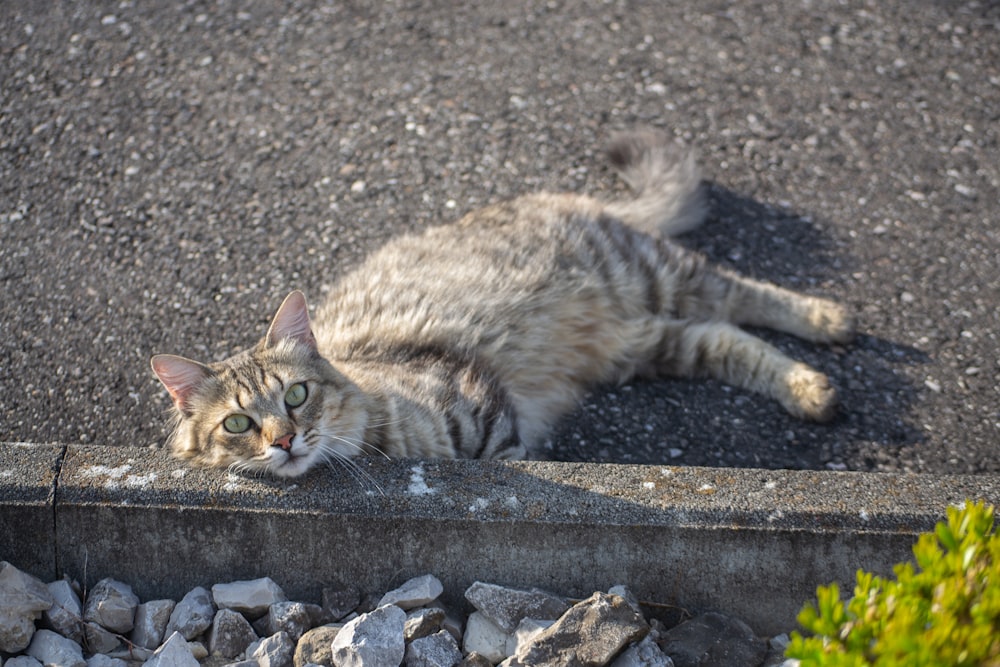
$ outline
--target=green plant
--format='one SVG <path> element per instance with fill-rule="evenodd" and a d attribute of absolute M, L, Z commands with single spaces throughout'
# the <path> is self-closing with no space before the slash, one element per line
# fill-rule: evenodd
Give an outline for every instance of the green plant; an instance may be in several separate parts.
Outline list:
<path fill-rule="evenodd" d="M 994 532 L 994 507 L 967 501 L 964 508 L 948 507 L 947 521 L 938 523 L 934 532 L 921 535 L 913 549 L 916 563 L 901 563 L 894 568 L 895 581 L 858 570 L 853 599 L 842 601 L 837 584 L 818 588 L 816 604 L 807 603 L 797 620 L 812 636 L 806 637 L 794 631 L 785 656 L 799 659 L 803 667 L 815 665 L 825 667 L 955 666 L 1000 667 L 1000 534 Z"/>

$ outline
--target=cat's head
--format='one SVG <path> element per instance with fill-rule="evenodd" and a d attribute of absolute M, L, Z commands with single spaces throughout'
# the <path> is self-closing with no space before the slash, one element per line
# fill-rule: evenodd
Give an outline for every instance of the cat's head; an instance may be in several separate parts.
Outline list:
<path fill-rule="evenodd" d="M 196 464 L 285 477 L 300 476 L 315 463 L 331 458 L 348 458 L 357 451 L 367 419 L 362 393 L 319 354 L 311 328 L 305 297 L 297 290 L 288 296 L 277 311 L 264 338 L 257 345 L 221 362 L 205 364 L 173 355 L 155 355 L 151 361 L 152 368 L 173 399 L 176 423 L 170 444 L 173 453 Z"/>

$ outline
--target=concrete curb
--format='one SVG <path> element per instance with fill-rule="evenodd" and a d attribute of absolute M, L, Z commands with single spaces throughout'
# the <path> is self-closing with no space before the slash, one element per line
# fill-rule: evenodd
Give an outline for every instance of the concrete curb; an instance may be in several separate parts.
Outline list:
<path fill-rule="evenodd" d="M 382 592 L 416 574 L 433 573 L 444 582 L 448 602 L 459 603 L 466 587 L 476 579 L 514 586 L 537 586 L 576 597 L 623 582 L 667 616 L 680 610 L 721 609 L 744 619 L 763 635 L 794 629 L 796 614 L 818 585 L 840 580 L 850 586 L 858 567 L 889 575 L 893 563 L 910 558 L 915 535 L 932 527 L 948 506 L 969 498 L 1000 502 L 1000 476 L 945 476 L 524 462 L 431 461 L 363 459 L 354 472 L 341 467 L 318 470 L 294 482 L 246 478 L 219 471 L 190 470 L 160 451 L 127 447 L 0 444 L 0 557 L 48 581 L 65 573 L 89 586 L 106 575 L 129 582 L 142 599 L 179 598 L 194 586 L 269 575 L 293 598 L 316 602 L 323 583 L 350 583 L 367 592 Z"/>

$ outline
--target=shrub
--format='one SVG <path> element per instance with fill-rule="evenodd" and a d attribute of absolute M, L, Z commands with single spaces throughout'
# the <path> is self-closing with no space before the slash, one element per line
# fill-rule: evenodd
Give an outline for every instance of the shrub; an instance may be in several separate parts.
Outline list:
<path fill-rule="evenodd" d="M 842 601 L 837 584 L 818 588 L 816 604 L 807 603 L 797 618 L 801 626 L 813 636 L 805 637 L 794 631 L 785 656 L 799 659 L 802 666 L 842 667 L 879 666 L 957 666 L 1000 667 L 1000 534 L 993 532 L 994 507 L 967 501 L 964 508 L 948 507 L 947 521 L 938 523 L 934 532 L 921 535 L 913 549 L 916 565 L 905 562 L 894 567 L 895 581 L 858 570 L 853 599 Z"/>

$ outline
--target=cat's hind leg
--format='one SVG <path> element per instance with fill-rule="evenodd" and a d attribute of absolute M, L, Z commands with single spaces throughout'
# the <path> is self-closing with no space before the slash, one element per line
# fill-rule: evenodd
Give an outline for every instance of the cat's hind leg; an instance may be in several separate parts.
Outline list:
<path fill-rule="evenodd" d="M 836 414 L 837 393 L 825 375 L 800 362 L 793 360 L 768 343 L 727 322 L 719 321 L 680 321 L 662 319 L 655 324 L 660 338 L 656 351 L 655 366 L 660 374 L 682 377 L 710 376 L 728 384 L 767 395 L 775 399 L 791 414 L 797 417 L 822 422 L 829 421 Z"/>
<path fill-rule="evenodd" d="M 823 343 L 847 343 L 854 339 L 856 328 L 855 318 L 844 306 L 828 299 L 802 294 L 765 282 L 753 280 L 717 267 L 707 272 L 699 289 L 691 292 L 682 307 L 681 314 L 686 317 L 725 320 L 734 324 L 764 327 L 791 334 L 806 340 Z"/>

